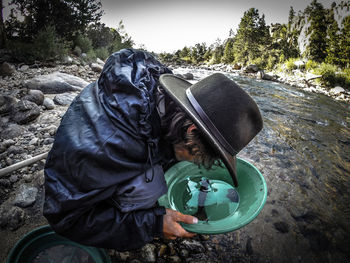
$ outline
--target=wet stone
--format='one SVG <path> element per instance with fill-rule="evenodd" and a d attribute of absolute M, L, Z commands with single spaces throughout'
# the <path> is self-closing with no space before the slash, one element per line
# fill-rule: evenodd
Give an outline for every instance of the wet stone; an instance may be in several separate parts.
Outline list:
<path fill-rule="evenodd" d="M 158 257 L 161 257 L 166 253 L 167 247 L 165 244 L 162 244 L 159 249 L 158 252 Z"/>
<path fill-rule="evenodd" d="M 155 245 L 151 244 L 146 244 L 141 250 L 141 254 L 144 261 L 145 262 L 156 262 Z"/>
<path fill-rule="evenodd" d="M 25 184 L 21 184 L 19 188 L 16 196 L 14 201 L 14 205 L 24 208 L 25 207 L 27 207 L 33 204 L 36 200 L 38 189 L 35 187 L 30 186 Z"/>
<path fill-rule="evenodd" d="M 183 240 L 181 243 L 181 245 L 192 253 L 201 253 L 205 252 L 205 249 L 201 243 L 195 240 Z"/>
<path fill-rule="evenodd" d="M 185 258 L 188 257 L 189 253 L 186 249 L 181 249 L 179 253 L 181 257 Z"/>
<path fill-rule="evenodd" d="M 287 223 L 283 222 L 278 222 L 274 223 L 274 225 L 275 229 L 282 233 L 288 233 L 289 231 L 289 225 Z"/>
<path fill-rule="evenodd" d="M 174 263 L 180 263 L 181 261 L 181 259 L 177 256 L 168 256 L 167 258 L 167 262 Z"/>

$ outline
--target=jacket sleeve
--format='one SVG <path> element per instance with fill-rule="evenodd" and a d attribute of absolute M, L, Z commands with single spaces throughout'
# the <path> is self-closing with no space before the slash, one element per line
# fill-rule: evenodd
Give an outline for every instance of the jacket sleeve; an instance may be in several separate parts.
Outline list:
<path fill-rule="evenodd" d="M 164 207 L 158 206 L 150 209 L 133 211 L 128 213 L 122 213 L 114 206 L 107 202 L 101 202 L 87 211 L 78 218 L 70 229 L 64 232 L 55 231 L 59 234 L 79 243 L 90 246 L 106 248 L 112 248 L 121 251 L 130 250 L 140 248 L 147 243 L 153 240 L 154 237 L 162 237 L 163 233 L 163 216 L 166 212 Z"/>

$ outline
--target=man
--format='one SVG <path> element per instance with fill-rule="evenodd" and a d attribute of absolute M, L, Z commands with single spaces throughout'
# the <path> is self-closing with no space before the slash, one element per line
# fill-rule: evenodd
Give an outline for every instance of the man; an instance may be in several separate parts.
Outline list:
<path fill-rule="evenodd" d="M 197 218 L 158 206 L 157 199 L 168 191 L 163 174 L 174 162 L 185 160 L 204 165 L 208 170 L 219 158 L 223 161 L 232 176 L 234 184 L 238 183 L 235 176 L 235 155 L 262 129 L 262 122 L 259 110 L 254 101 L 233 82 L 221 74 L 215 74 L 193 85 L 186 81 L 171 74 L 171 71 L 146 52 L 127 49 L 113 54 L 108 58 L 98 81 L 87 86 L 73 101 L 62 120 L 45 166 L 45 195 L 44 214 L 55 231 L 60 234 L 82 244 L 120 250 L 128 250 L 141 247 L 155 237 L 174 239 L 178 237 L 191 237 L 195 235 L 184 230 L 178 222 L 197 223 Z"/>

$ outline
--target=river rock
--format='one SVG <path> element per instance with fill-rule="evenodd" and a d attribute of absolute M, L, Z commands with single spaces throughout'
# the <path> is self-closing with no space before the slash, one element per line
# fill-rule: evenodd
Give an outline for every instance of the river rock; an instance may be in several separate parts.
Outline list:
<path fill-rule="evenodd" d="M 33 102 L 38 105 L 42 105 L 44 100 L 44 95 L 42 91 L 38 90 L 29 90 L 28 95 L 25 96 L 21 99 L 23 100 L 27 100 Z"/>
<path fill-rule="evenodd" d="M 24 132 L 25 128 L 16 124 L 10 124 L 9 126 L 4 129 L 1 133 L 1 138 L 6 139 L 11 139 L 15 138 L 19 136 Z"/>
<path fill-rule="evenodd" d="M 99 58 L 97 58 L 96 61 L 96 63 L 100 64 L 100 65 L 104 66 L 105 62 Z"/>
<path fill-rule="evenodd" d="M 236 62 L 233 66 L 233 69 L 236 70 L 240 70 L 242 67 L 242 65 L 237 63 Z"/>
<path fill-rule="evenodd" d="M 345 89 L 339 86 L 337 86 L 329 91 L 332 92 L 330 93 L 337 95 L 341 93 L 345 92 Z"/>
<path fill-rule="evenodd" d="M 17 155 L 15 154 L 20 154 L 26 151 L 22 148 L 24 147 L 13 145 L 11 146 L 7 149 L 7 153 L 8 155 L 12 154 Z"/>
<path fill-rule="evenodd" d="M 191 73 L 185 73 L 184 75 L 183 73 L 183 78 L 187 80 L 193 80 L 194 78 L 193 74 Z"/>
<path fill-rule="evenodd" d="M 0 95 L 0 115 L 4 114 L 9 113 L 16 103 L 17 102 L 15 98 L 11 96 L 7 95 Z"/>
<path fill-rule="evenodd" d="M 177 256 L 169 256 L 165 259 L 167 259 L 167 262 L 174 263 L 178 263 L 182 262 L 180 258 Z"/>
<path fill-rule="evenodd" d="M 9 139 L 10 140 L 6 140 L 2 142 L 0 142 L 0 153 L 1 153 L 7 150 L 7 148 L 8 148 L 14 144 L 16 143 L 13 140 Z"/>
<path fill-rule="evenodd" d="M 270 75 L 263 72 L 265 71 L 261 70 L 259 72 L 258 70 L 257 77 L 259 79 L 268 80 L 272 80 L 274 79 L 273 76 Z"/>
<path fill-rule="evenodd" d="M 92 63 L 91 62 L 90 67 L 94 72 L 98 72 L 98 73 L 102 72 L 103 68 L 103 66 L 97 63 Z"/>
<path fill-rule="evenodd" d="M 40 114 L 40 108 L 34 103 L 30 101 L 26 100 L 20 100 L 16 105 L 15 103 L 14 107 L 11 112 L 11 119 L 15 122 L 19 124 L 26 124 L 36 119 Z"/>
<path fill-rule="evenodd" d="M 29 68 L 29 66 L 27 65 L 22 65 L 18 70 L 23 72 L 28 70 Z"/>
<path fill-rule="evenodd" d="M 147 244 L 141 249 L 141 253 L 143 260 L 143 262 L 156 262 L 155 245 L 151 244 Z"/>
<path fill-rule="evenodd" d="M 0 66 L 0 76 L 9 76 L 13 75 L 16 71 L 15 67 L 12 65 L 6 62 L 3 62 Z"/>
<path fill-rule="evenodd" d="M 72 57 L 71 57 L 67 55 L 67 57 L 66 55 L 63 59 L 63 63 L 65 64 L 69 64 L 73 63 L 73 61 Z"/>
<path fill-rule="evenodd" d="M 181 243 L 182 246 L 193 253 L 201 253 L 205 252 L 205 249 L 201 243 L 195 240 L 183 240 Z"/>
<path fill-rule="evenodd" d="M 51 110 L 55 108 L 55 105 L 54 101 L 50 98 L 44 98 L 43 105 L 47 110 Z"/>
<path fill-rule="evenodd" d="M 76 96 L 76 94 L 66 93 L 62 93 L 64 94 L 59 94 L 54 97 L 54 102 L 59 105 L 65 106 L 71 104 L 71 103 L 74 99 Z"/>
<path fill-rule="evenodd" d="M 246 73 L 257 73 L 259 71 L 259 67 L 253 64 L 249 65 L 247 67 L 243 68 L 243 71 Z"/>
<path fill-rule="evenodd" d="M 89 83 L 82 79 L 78 77 L 64 73 L 59 72 L 55 72 L 48 75 L 41 75 L 31 79 L 25 82 L 25 86 L 29 89 L 41 90 L 42 92 L 50 94 L 55 94 L 62 93 L 70 91 L 81 91 L 84 87 L 88 85 Z"/>
<path fill-rule="evenodd" d="M 22 184 L 19 188 L 14 201 L 14 205 L 24 208 L 32 205 L 36 200 L 38 189 L 35 187 L 30 186 L 26 184 Z"/>
<path fill-rule="evenodd" d="M 4 205 L 0 207 L 0 227 L 4 227 L 8 226 L 11 230 L 15 230 L 19 228 L 22 224 L 24 221 L 25 216 L 25 212 L 21 208 L 14 206 L 6 205 Z"/>

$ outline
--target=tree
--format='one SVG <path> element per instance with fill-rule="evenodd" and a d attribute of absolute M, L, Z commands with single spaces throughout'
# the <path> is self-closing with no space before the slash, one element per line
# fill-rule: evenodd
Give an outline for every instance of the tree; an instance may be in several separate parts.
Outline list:
<path fill-rule="evenodd" d="M 311 24 L 309 30 L 310 37 L 309 39 L 309 43 L 308 47 L 306 51 L 306 56 L 309 58 L 318 62 L 323 62 L 327 55 L 326 51 L 327 43 L 326 45 L 327 31 L 326 16 L 326 12 L 322 4 L 318 3 L 317 0 L 313 0 L 311 4 L 306 8 L 306 12 L 307 12 L 311 20 Z"/>
<path fill-rule="evenodd" d="M 342 21 L 343 26 L 340 37 L 340 47 L 339 54 L 340 62 L 341 66 L 348 68 L 350 67 L 350 16 L 348 16 Z"/>
<path fill-rule="evenodd" d="M 234 52 L 236 61 L 245 64 L 250 60 L 251 61 L 261 56 L 262 52 L 262 48 L 260 46 L 269 46 L 269 30 L 265 23 L 264 15 L 260 18 L 258 9 L 252 8 L 245 12 L 241 20 L 238 28 L 233 47 Z"/>
<path fill-rule="evenodd" d="M 294 18 L 295 16 L 295 12 L 292 6 L 291 6 L 289 11 L 288 24 L 288 28 L 289 32 L 291 30 L 291 26 L 293 23 Z"/>
<path fill-rule="evenodd" d="M 9 27 L 19 27 L 17 30 L 21 39 L 25 41 L 32 41 L 37 32 L 45 28 L 46 26 L 53 25 L 58 35 L 67 39 L 72 40 L 76 32 L 84 33 L 89 23 L 98 22 L 102 15 L 103 11 L 100 10 L 102 4 L 97 0 L 27 0 L 13 0 L 9 3 L 16 7 L 11 10 L 13 17 L 20 15 L 24 18 L 22 23 L 13 19 L 11 20 L 14 24 Z"/>
<path fill-rule="evenodd" d="M 327 34 L 328 36 L 326 40 L 327 47 L 326 50 L 327 55 L 326 60 L 327 63 L 339 65 L 341 64 L 341 59 L 339 55 L 340 51 L 340 44 L 341 36 L 337 33 L 339 33 L 338 23 L 337 22 L 334 18 L 333 13 L 331 17 L 332 20 L 327 30 Z"/>
<path fill-rule="evenodd" d="M 234 54 L 233 49 L 234 39 L 232 38 L 228 38 L 225 43 L 224 54 L 223 52 L 222 62 L 225 63 L 232 63 L 234 60 Z"/>

